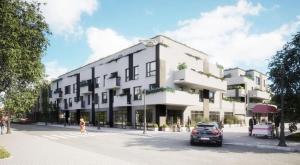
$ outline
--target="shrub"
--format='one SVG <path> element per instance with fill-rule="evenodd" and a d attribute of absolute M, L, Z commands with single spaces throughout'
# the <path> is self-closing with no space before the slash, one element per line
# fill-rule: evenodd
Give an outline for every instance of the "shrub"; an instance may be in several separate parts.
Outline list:
<path fill-rule="evenodd" d="M 187 66 L 185 62 L 181 63 L 179 63 L 179 65 L 177 67 L 178 70 L 182 70 L 187 68 Z"/>
<path fill-rule="evenodd" d="M 158 128 L 158 124 L 155 123 L 153 126 L 155 127 L 153 128 Z"/>
<path fill-rule="evenodd" d="M 3 159 L 8 157 L 11 155 L 2 147 L 0 147 L 0 159 Z"/>
<path fill-rule="evenodd" d="M 163 128 L 167 128 L 169 126 L 167 124 L 163 124 L 162 127 Z"/>

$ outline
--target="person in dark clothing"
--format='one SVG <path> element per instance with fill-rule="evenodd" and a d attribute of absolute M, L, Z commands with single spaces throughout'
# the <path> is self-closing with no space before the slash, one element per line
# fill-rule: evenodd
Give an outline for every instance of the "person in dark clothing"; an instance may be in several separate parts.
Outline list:
<path fill-rule="evenodd" d="M 257 122 L 255 118 L 255 116 L 253 116 L 253 117 L 249 119 L 249 136 L 253 136 L 252 135 L 253 126 L 257 124 Z"/>
<path fill-rule="evenodd" d="M 279 131 L 280 119 L 280 115 L 277 115 L 275 119 L 275 134 L 278 139 L 279 136 Z"/>

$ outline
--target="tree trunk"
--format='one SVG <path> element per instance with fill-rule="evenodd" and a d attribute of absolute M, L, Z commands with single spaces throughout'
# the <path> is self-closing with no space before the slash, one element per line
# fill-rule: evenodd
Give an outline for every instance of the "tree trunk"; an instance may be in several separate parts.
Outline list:
<path fill-rule="evenodd" d="M 10 134 L 11 134 L 11 114 L 9 109 L 8 113 L 7 126 L 7 132 L 5 133 Z"/>

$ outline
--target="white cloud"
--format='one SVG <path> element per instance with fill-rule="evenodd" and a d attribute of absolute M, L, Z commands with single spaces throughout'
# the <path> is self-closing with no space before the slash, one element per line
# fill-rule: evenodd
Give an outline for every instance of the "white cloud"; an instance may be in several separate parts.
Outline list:
<path fill-rule="evenodd" d="M 125 37 L 119 34 L 113 30 L 108 28 L 106 29 L 99 29 L 94 27 L 90 27 L 87 31 L 87 36 L 88 44 L 92 51 L 92 53 L 88 58 L 87 62 L 91 62 L 103 57 L 107 56 L 123 49 L 128 47 L 134 43 L 136 39 L 128 39 Z"/>
<path fill-rule="evenodd" d="M 46 4 L 41 7 L 43 14 L 45 17 L 46 21 L 50 26 L 51 31 L 55 33 L 63 35 L 70 34 L 74 35 L 75 34 L 79 35 L 83 31 L 81 26 L 80 25 L 81 16 L 84 14 L 92 15 L 95 10 L 96 10 L 98 5 L 97 0 L 38 0 L 39 2 L 46 3 Z M 26 0 L 29 1 L 35 1 L 33 0 Z"/>
<path fill-rule="evenodd" d="M 234 5 L 220 6 L 211 11 L 200 14 L 198 18 L 180 21 L 178 23 L 178 27 L 176 30 L 164 32 L 164 34 L 205 52 L 212 56 L 212 60 L 224 65 L 226 67 L 240 66 L 241 67 L 245 66 L 245 70 L 247 67 L 256 68 L 262 68 L 266 69 L 266 59 L 269 58 L 276 53 L 276 51 L 281 49 L 283 45 L 286 41 L 286 37 L 296 30 L 300 28 L 300 21 L 299 17 L 294 23 L 285 24 L 278 28 L 268 32 L 256 34 L 250 32 L 252 24 L 247 19 L 248 16 L 254 16 L 259 15 L 264 8 L 259 4 L 253 4 L 250 2 L 244 0 L 240 0 Z"/>
<path fill-rule="evenodd" d="M 60 65 L 59 65 L 57 61 L 48 61 L 50 62 L 46 62 L 45 65 L 46 78 L 49 80 L 51 80 L 57 78 L 58 76 L 63 74 L 67 72 L 68 70 L 67 68 L 63 67 Z"/>

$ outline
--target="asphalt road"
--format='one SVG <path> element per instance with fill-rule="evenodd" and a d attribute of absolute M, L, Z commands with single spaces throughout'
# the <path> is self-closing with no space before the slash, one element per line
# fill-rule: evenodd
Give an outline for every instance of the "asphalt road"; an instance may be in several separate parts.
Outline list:
<path fill-rule="evenodd" d="M 13 125 L 16 130 L 31 136 L 37 136 L 62 145 L 67 145 L 86 151 L 115 158 L 115 159 L 122 160 L 136 164 L 183 165 L 181 164 L 197 165 L 201 164 L 210 165 L 219 165 L 217 164 L 226 165 L 242 164 L 245 165 L 249 164 L 280 165 L 299 165 L 300 159 L 300 153 L 281 152 L 270 150 L 260 149 L 249 147 L 244 147 L 227 145 L 223 145 L 223 147 L 218 147 L 206 145 L 204 146 L 189 146 L 189 134 L 171 134 L 152 136 L 139 134 L 135 135 L 118 132 L 110 132 L 106 131 L 102 132 L 90 132 L 86 135 L 80 135 L 78 130 L 63 128 L 49 127 L 30 125 Z"/>

